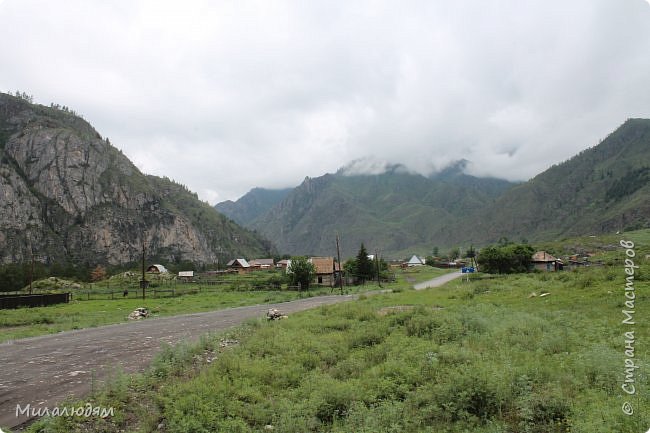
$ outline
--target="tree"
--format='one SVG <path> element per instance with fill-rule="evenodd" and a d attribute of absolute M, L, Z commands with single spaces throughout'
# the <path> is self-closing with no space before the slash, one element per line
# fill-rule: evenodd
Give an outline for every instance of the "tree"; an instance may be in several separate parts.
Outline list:
<path fill-rule="evenodd" d="M 346 275 L 352 276 L 356 275 L 357 271 L 356 264 L 356 259 L 349 258 L 343 265 L 343 271 L 344 271 Z"/>
<path fill-rule="evenodd" d="M 299 285 L 301 290 L 307 290 L 311 282 L 314 278 L 316 274 L 316 270 L 314 266 L 306 257 L 301 256 L 291 257 L 291 263 L 290 267 L 287 271 L 292 285 Z"/>
<path fill-rule="evenodd" d="M 92 282 L 96 282 L 105 279 L 107 275 L 105 268 L 100 265 L 97 265 L 91 273 L 90 277 Z"/>
<path fill-rule="evenodd" d="M 359 251 L 356 257 L 356 277 L 362 281 L 372 280 L 375 273 L 375 266 L 368 256 L 368 253 L 363 243 L 362 243 Z"/>
<path fill-rule="evenodd" d="M 520 244 L 505 244 L 507 245 L 493 246 L 483 248 L 478 255 L 477 261 L 482 271 L 488 273 L 517 273 L 526 272 L 529 270 L 534 250 L 530 245 Z"/>

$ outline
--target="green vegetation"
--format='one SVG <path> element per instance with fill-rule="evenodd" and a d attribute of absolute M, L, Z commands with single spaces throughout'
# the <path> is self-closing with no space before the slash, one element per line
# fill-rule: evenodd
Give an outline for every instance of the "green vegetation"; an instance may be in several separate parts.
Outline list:
<path fill-rule="evenodd" d="M 289 277 L 292 286 L 300 286 L 300 290 L 305 290 L 309 289 L 310 284 L 316 274 L 316 270 L 314 265 L 308 261 L 307 257 L 301 256 L 296 256 L 291 258 L 291 263 Z"/>
<path fill-rule="evenodd" d="M 342 257 L 351 257 L 355 255 L 360 244 L 365 241 L 371 252 L 378 248 L 385 257 L 410 257 L 413 253 L 425 255 L 439 238 L 447 238 L 449 226 L 486 206 L 513 184 L 507 181 L 492 179 L 479 179 L 462 174 L 459 168 L 432 178 L 408 172 L 402 168 L 379 175 L 361 175 L 327 174 L 317 178 L 307 179 L 284 198 L 281 206 L 272 207 L 254 220 L 246 223 L 248 227 L 256 229 L 275 244 L 279 250 L 295 254 L 309 253 L 331 255 L 334 248 L 334 236 L 329 234 L 340 232 Z M 444 239 L 447 246 L 452 243 Z"/>
<path fill-rule="evenodd" d="M 376 280 L 378 278 L 383 281 L 389 281 L 393 278 L 391 272 L 389 272 L 387 263 L 376 254 L 373 261 L 370 259 L 364 244 L 362 242 L 360 248 L 355 258 L 348 259 L 344 264 L 343 268 L 346 276 L 352 278 L 354 284 L 365 284 L 366 281 Z"/>
<path fill-rule="evenodd" d="M 633 417 L 622 414 L 625 345 L 621 311 L 625 300 L 623 267 L 590 267 L 572 272 L 518 274 L 498 276 L 474 275 L 469 282 L 457 280 L 440 289 L 371 296 L 356 302 L 317 308 L 275 323 L 257 319 L 225 336 L 207 336 L 198 346 L 165 347 L 145 375 L 122 377 L 91 400 L 97 405 L 117 408 L 115 418 L 62 418 L 42 421 L 31 427 L 32 432 L 138 431 L 189 432 L 258 432 L 267 431 L 296 432 L 430 432 L 633 433 L 645 431 L 650 422 L 650 396 L 645 372 L 650 362 L 650 348 L 644 342 L 650 335 L 650 321 L 638 320 L 634 328 L 637 341 L 634 362 L 639 365 L 636 394 L 628 398 L 635 410 Z M 640 275 L 636 283 L 638 314 L 649 309 L 648 279 Z M 222 348 L 222 338 L 235 339 L 240 343 Z"/>
<path fill-rule="evenodd" d="M 137 273 L 126 272 L 99 283 L 81 285 L 71 281 L 54 278 L 37 281 L 34 285 L 35 292 L 50 291 L 45 289 L 72 291 L 73 299 L 70 303 L 43 307 L 2 310 L 0 317 L 0 342 L 21 338 L 123 322 L 127 321 L 128 314 L 138 307 L 148 308 L 154 317 L 159 317 L 221 309 L 240 306 L 290 301 L 307 296 L 330 295 L 333 289 L 327 287 L 314 287 L 302 292 L 288 290 L 283 277 L 274 272 L 258 272 L 243 276 L 235 275 L 221 277 L 221 284 L 193 283 L 186 284 L 176 283 L 164 277 L 151 274 L 146 275 L 150 283 L 145 301 L 141 299 L 141 292 L 136 287 L 139 277 Z M 395 291 L 405 290 L 416 282 L 423 281 L 444 273 L 442 270 L 426 268 L 406 272 L 407 279 L 384 286 Z M 345 287 L 348 294 L 375 290 L 379 287 L 370 284 L 360 287 Z M 129 290 L 128 298 L 123 297 L 124 288 Z"/>
<path fill-rule="evenodd" d="M 477 259 L 479 265 L 482 272 L 503 274 L 512 273 L 520 273 L 529 271 L 532 256 L 535 251 L 532 246 L 523 244 L 510 244 L 499 246 L 492 246 L 481 249 Z"/>
<path fill-rule="evenodd" d="M 277 190 L 273 189 L 254 188 L 235 202 L 229 200 L 218 204 L 214 206 L 217 211 L 230 218 L 238 224 L 245 226 L 252 222 L 258 217 L 269 210 L 274 206 L 282 201 L 289 193 L 292 189 L 281 189 Z"/>

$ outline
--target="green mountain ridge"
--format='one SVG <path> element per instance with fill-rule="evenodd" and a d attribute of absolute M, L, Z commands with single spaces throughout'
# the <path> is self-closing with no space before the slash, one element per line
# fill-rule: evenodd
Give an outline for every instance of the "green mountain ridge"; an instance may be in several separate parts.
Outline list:
<path fill-rule="evenodd" d="M 18 263 L 30 260 L 33 252 L 38 260 L 45 263 L 70 263 L 88 265 L 122 265 L 140 260 L 143 242 L 146 247 L 147 260 L 170 263 L 191 262 L 209 264 L 223 261 L 238 255 L 263 255 L 272 249 L 270 243 L 222 215 L 183 186 L 166 178 L 144 175 L 121 152 L 100 136 L 89 123 L 70 112 L 56 108 L 39 105 L 5 94 L 0 94 L 0 221 L 0 263 Z"/>
<path fill-rule="evenodd" d="M 606 233 L 650 227 L 650 119 L 629 119 L 600 143 L 559 164 L 555 165 L 526 182 L 516 184 L 498 179 L 479 178 L 465 174 L 466 161 L 459 161 L 441 172 L 428 177 L 413 173 L 397 165 L 388 165 L 385 173 L 377 175 L 347 175 L 345 169 L 313 179 L 308 178 L 279 202 L 267 201 L 267 209 L 257 208 L 258 216 L 242 223 L 267 237 L 283 252 L 294 254 L 335 254 L 335 235 L 340 234 L 345 258 L 354 255 L 362 241 L 372 251 L 378 250 L 387 257 L 403 258 L 412 253 L 429 254 L 434 246 L 446 248 L 494 243 L 503 238 L 514 240 L 550 240 L 579 235 Z M 237 207 L 239 200 L 230 206 Z"/>
<path fill-rule="evenodd" d="M 553 166 L 529 181 L 508 191 L 481 215 L 473 218 L 467 224 L 473 228 L 469 233 L 474 240 L 483 243 L 493 241 L 503 236 L 515 239 L 522 238 L 537 240 L 630 230 L 650 227 L 650 119 L 629 119 L 599 144 L 583 151 L 569 160 Z"/>
<path fill-rule="evenodd" d="M 402 172 L 390 172 L 377 175 L 353 175 L 329 174 L 313 179 L 308 178 L 281 202 L 254 221 L 250 226 L 268 238 L 273 240 L 281 251 L 293 254 L 323 254 L 332 255 L 335 251 L 335 238 L 338 233 L 341 239 L 342 253 L 345 257 L 354 255 L 362 241 L 373 251 L 378 250 L 385 254 L 406 253 L 414 248 L 426 249 L 434 241 L 433 234 L 442 231 L 455 220 L 483 208 L 512 184 L 504 180 L 490 179 L 479 182 L 470 176 L 459 174 L 442 178 L 430 178 L 417 174 Z"/>
<path fill-rule="evenodd" d="M 292 189 L 291 188 L 279 189 L 254 188 L 245 195 L 235 202 L 229 200 L 219 203 L 214 206 L 217 211 L 225 215 L 241 225 L 245 225 L 249 224 L 276 204 L 283 200 L 289 193 Z"/>

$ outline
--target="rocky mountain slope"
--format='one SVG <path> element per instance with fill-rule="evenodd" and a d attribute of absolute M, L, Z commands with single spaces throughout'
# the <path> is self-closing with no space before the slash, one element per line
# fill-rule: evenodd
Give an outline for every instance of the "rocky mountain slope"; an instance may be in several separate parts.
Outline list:
<path fill-rule="evenodd" d="M 171 262 L 190 261 L 201 263 L 212 263 L 237 255 L 252 255 L 263 254 L 270 249 L 270 244 L 217 212 L 184 187 L 167 179 L 144 175 L 117 149 L 99 135 L 86 121 L 68 111 L 36 105 L 10 95 L 0 94 L 0 263 L 31 261 L 32 250 L 39 261 L 48 262 L 64 261 L 86 264 L 123 264 L 139 260 L 144 241 L 149 259 Z"/>

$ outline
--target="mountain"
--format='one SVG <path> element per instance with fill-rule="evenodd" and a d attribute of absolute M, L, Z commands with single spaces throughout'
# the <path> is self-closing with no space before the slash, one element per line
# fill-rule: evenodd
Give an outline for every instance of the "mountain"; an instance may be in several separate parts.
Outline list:
<path fill-rule="evenodd" d="M 306 178 L 303 183 L 288 194 L 285 199 L 248 225 L 275 242 L 281 252 L 293 254 L 335 254 L 335 235 L 340 233 L 342 253 L 344 257 L 355 255 L 362 241 L 373 251 L 377 249 L 386 255 L 406 254 L 409 250 L 429 251 L 436 242 L 436 237 L 457 220 L 480 211 L 490 204 L 504 191 L 512 187 L 513 183 L 496 179 L 478 179 L 464 174 L 459 170 L 450 170 L 429 178 L 397 167 L 380 174 L 368 175 L 349 175 L 345 169 L 316 178 Z"/>
<path fill-rule="evenodd" d="M 292 188 L 274 190 L 272 189 L 254 188 L 246 194 L 236 201 L 227 200 L 214 206 L 217 211 L 230 218 L 237 223 L 245 226 L 253 221 L 281 201 L 291 192 Z"/>
<path fill-rule="evenodd" d="M 599 144 L 560 164 L 555 165 L 527 182 L 516 184 L 497 179 L 478 178 L 465 174 L 466 161 L 459 161 L 440 172 L 428 177 L 412 173 L 403 166 L 355 161 L 337 172 L 312 179 L 308 178 L 281 201 L 245 224 L 274 242 L 282 252 L 294 254 L 334 254 L 336 233 L 340 233 L 344 258 L 354 255 L 362 241 L 372 251 L 378 248 L 385 256 L 404 257 L 411 253 L 427 254 L 435 246 L 446 248 L 494 243 L 503 238 L 519 241 L 553 240 L 573 236 L 605 233 L 650 227 L 650 119 L 629 119 Z M 360 174 L 364 170 L 381 174 Z"/>
<path fill-rule="evenodd" d="M 513 239 L 548 240 L 572 236 L 605 233 L 650 227 L 650 119 L 629 119 L 599 144 L 560 164 L 554 166 L 525 183 L 518 186 L 505 193 L 494 204 L 464 223 L 463 236 L 455 239 L 485 243 L 504 237 Z M 452 231 L 460 234 L 460 226 L 456 225 Z"/>
<path fill-rule="evenodd" d="M 0 264 L 31 260 L 32 250 L 39 261 L 84 264 L 124 264 L 139 260 L 144 242 L 149 260 L 176 263 L 183 261 L 211 263 L 237 256 L 250 256 L 268 253 L 269 243 L 250 231 L 240 227 L 201 201 L 185 187 L 165 178 L 144 175 L 117 149 L 104 139 L 84 120 L 68 110 L 32 104 L 21 98 L 0 93 Z"/>

